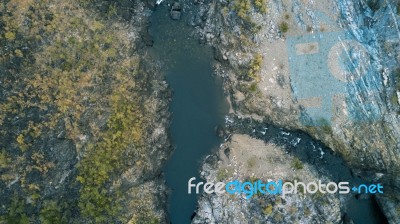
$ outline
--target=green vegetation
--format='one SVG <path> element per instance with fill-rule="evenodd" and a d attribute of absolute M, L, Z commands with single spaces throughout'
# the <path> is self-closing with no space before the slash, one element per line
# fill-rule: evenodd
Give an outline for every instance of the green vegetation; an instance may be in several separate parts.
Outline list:
<path fill-rule="evenodd" d="M 16 36 L 15 33 L 9 31 L 5 33 L 5 36 L 6 40 L 11 41 L 15 40 Z"/>
<path fill-rule="evenodd" d="M 119 187 L 114 185 L 120 175 L 129 167 L 136 169 L 141 174 L 149 168 L 149 154 L 143 142 L 147 137 L 143 130 L 150 124 L 153 114 L 147 112 L 144 103 L 143 85 L 135 81 L 140 71 L 140 62 L 138 53 L 134 51 L 127 26 L 115 20 L 109 20 L 116 15 L 116 5 L 111 3 L 108 11 L 109 17 L 99 15 L 88 6 L 96 0 L 75 0 L 71 1 L 49 0 L 40 1 L 28 0 L 24 1 L 10 0 L 0 6 L 0 11 L 7 12 L 0 17 L 0 68 L 5 72 L 1 75 L 0 80 L 7 92 L 7 98 L 0 99 L 0 125 L 2 126 L 0 140 L 11 139 L 12 143 L 0 152 L 1 181 L 7 184 L 19 177 L 18 181 L 12 187 L 20 196 L 7 206 L 8 214 L 2 218 L 8 223 L 64 223 L 60 208 L 76 208 L 79 217 L 69 217 L 65 219 L 78 218 L 90 223 L 107 223 L 128 222 L 133 217 L 124 217 L 122 208 L 125 202 Z M 78 193 L 67 199 L 62 197 L 50 200 L 44 197 L 43 184 L 57 164 L 37 147 L 33 147 L 44 143 L 52 145 L 51 139 L 63 132 L 59 141 L 72 142 L 81 161 L 76 165 L 77 172 L 76 181 L 66 184 L 75 186 Z M 132 212 L 137 214 L 137 223 L 157 223 L 159 219 L 152 211 L 151 205 L 146 205 L 148 209 L 143 209 L 144 204 L 148 204 L 152 201 L 140 200 L 142 207 L 138 206 Z M 141 77 L 146 81 L 146 74 L 141 72 Z M 18 117 L 18 127 L 13 128 Z M 41 177 L 31 178 L 32 174 Z"/>
<path fill-rule="evenodd" d="M 289 24 L 286 22 L 284 21 L 279 24 L 279 29 L 281 33 L 285 33 L 288 32 L 289 28 Z"/>
<path fill-rule="evenodd" d="M 263 210 L 263 214 L 267 216 L 270 216 L 272 214 L 273 210 L 273 206 L 270 204 L 268 204 Z"/>
<path fill-rule="evenodd" d="M 28 147 L 29 146 L 25 143 L 24 139 L 24 135 L 22 134 L 21 134 L 17 136 L 16 141 L 17 142 L 19 147 L 22 152 L 24 152 Z"/>
<path fill-rule="evenodd" d="M 296 170 L 300 170 L 304 168 L 304 166 L 302 162 L 302 160 L 301 162 L 298 158 L 294 157 L 296 158 L 293 158 L 291 165 L 293 169 L 294 168 Z"/>
<path fill-rule="evenodd" d="M 103 140 L 94 145 L 89 145 L 88 150 L 88 154 L 81 162 L 79 168 L 80 173 L 77 178 L 83 187 L 81 190 L 81 199 L 79 206 L 83 214 L 93 218 L 98 222 L 105 222 L 109 216 L 115 216 L 122 207 L 115 203 L 116 199 L 107 190 L 106 184 L 109 183 L 109 177 L 116 173 L 124 167 L 124 152 L 130 147 L 135 147 L 137 159 L 145 153 L 139 151 L 142 134 L 140 112 L 133 102 L 124 94 L 127 90 L 120 89 L 121 93 L 113 94 L 113 105 L 114 111 L 109 120 L 108 126 L 109 130 L 104 135 Z"/>
<path fill-rule="evenodd" d="M 249 90 L 252 92 L 256 92 L 257 90 L 257 84 L 258 83 L 254 82 L 250 85 Z"/>
<path fill-rule="evenodd" d="M 10 158 L 5 151 L 0 151 L 0 169 L 3 169 L 8 167 L 10 162 L 11 162 Z"/>
<path fill-rule="evenodd" d="M 255 0 L 254 2 L 255 6 L 261 13 L 265 14 L 267 11 L 267 2 L 268 4 L 267 0 Z"/>
<path fill-rule="evenodd" d="M 63 212 L 58 204 L 54 201 L 45 201 L 42 208 L 41 208 L 39 216 L 42 224 L 64 223 L 68 223 L 64 220 L 62 220 L 62 212 Z"/>
<path fill-rule="evenodd" d="M 2 217 L 0 217 L 0 221 L 4 221 L 7 223 L 30 224 L 30 220 L 29 218 L 26 214 L 25 203 L 23 199 L 19 198 L 15 195 L 14 195 L 12 199 L 11 205 L 9 206 L 7 215 Z"/>
<path fill-rule="evenodd" d="M 253 7 L 261 13 L 263 14 L 267 13 L 267 4 L 268 4 L 267 0 L 254 0 L 254 2 L 251 1 L 253 0 L 234 0 L 232 5 L 233 7 L 232 8 L 237 14 L 240 19 L 249 24 L 251 28 L 256 26 L 254 25 L 257 25 L 253 23 L 250 16 Z M 227 12 L 225 8 L 222 11 L 223 15 L 227 16 Z"/>
<path fill-rule="evenodd" d="M 233 170 L 231 169 L 227 169 L 227 168 L 225 169 L 219 169 L 217 173 L 217 176 L 216 177 L 218 181 L 222 181 L 228 179 L 226 178 L 231 178 L 232 174 L 233 174 Z"/>
<path fill-rule="evenodd" d="M 253 80 L 259 81 L 258 73 L 260 72 L 263 60 L 263 59 L 262 55 L 258 54 L 256 54 L 253 59 L 250 63 L 250 64 L 247 75 L 249 75 L 247 76 Z"/>
<path fill-rule="evenodd" d="M 251 1 L 249 0 L 235 0 L 234 3 L 234 9 L 237 13 L 237 14 L 242 20 L 249 21 L 250 19 L 249 15 L 251 8 Z"/>

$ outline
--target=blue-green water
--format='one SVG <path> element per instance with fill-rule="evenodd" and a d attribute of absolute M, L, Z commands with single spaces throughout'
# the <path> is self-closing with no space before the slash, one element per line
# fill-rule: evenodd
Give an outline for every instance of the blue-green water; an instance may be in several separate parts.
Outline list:
<path fill-rule="evenodd" d="M 201 159 L 219 146 L 220 142 L 215 133 L 214 129 L 219 124 L 223 124 L 227 106 L 223 93 L 221 84 L 213 75 L 213 70 L 212 66 L 213 58 L 212 50 L 208 47 L 199 45 L 198 40 L 190 37 L 193 28 L 187 26 L 185 20 L 187 14 L 179 21 L 171 21 L 165 2 L 157 7 L 152 17 L 150 32 L 155 40 L 152 50 L 163 63 L 166 69 L 166 75 L 167 81 L 173 91 L 173 100 L 170 106 L 172 117 L 170 132 L 173 144 L 175 148 L 171 157 L 167 163 L 164 171 L 167 185 L 171 190 L 168 203 L 170 221 L 174 224 L 189 223 L 191 216 L 196 208 L 196 195 L 189 195 L 187 191 L 187 181 L 192 177 L 199 179 L 199 172 Z"/>

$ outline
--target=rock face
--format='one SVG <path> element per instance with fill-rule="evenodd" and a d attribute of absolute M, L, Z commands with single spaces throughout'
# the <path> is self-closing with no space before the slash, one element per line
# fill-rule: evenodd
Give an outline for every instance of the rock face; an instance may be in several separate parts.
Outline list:
<path fill-rule="evenodd" d="M 250 199 L 246 199 L 244 195 L 234 195 L 224 194 L 220 195 L 212 194 L 203 194 L 199 201 L 199 208 L 192 222 L 193 223 L 246 223 L 250 222 L 273 223 L 339 223 L 341 219 L 341 215 L 340 211 L 341 203 L 337 195 L 316 195 L 304 194 L 288 195 L 283 198 L 279 195 L 255 195 Z M 328 178 L 321 176 L 312 168 L 307 165 L 301 167 L 293 168 L 293 162 L 294 158 L 285 153 L 280 147 L 273 144 L 265 144 L 263 141 L 252 138 L 246 135 L 238 135 L 236 134 L 232 136 L 231 140 L 222 146 L 218 155 L 218 160 L 207 159 L 204 165 L 201 173 L 208 182 L 225 182 L 236 180 L 240 181 L 261 179 L 265 181 L 269 180 L 276 181 L 279 179 L 286 180 L 296 180 L 305 182 L 320 179 L 328 182 Z M 228 159 L 224 152 L 229 147 L 231 154 Z"/>
<path fill-rule="evenodd" d="M 179 20 L 181 17 L 182 9 L 180 3 L 176 2 L 174 2 L 171 7 L 170 14 L 171 14 L 171 18 L 175 20 Z"/>
<path fill-rule="evenodd" d="M 197 28 L 200 40 L 214 46 L 216 54 L 216 73 L 225 79 L 225 86 L 236 114 L 258 120 L 266 120 L 278 125 L 293 129 L 301 129 L 323 142 L 345 159 L 356 174 L 367 179 L 381 182 L 389 192 L 399 192 L 400 186 L 398 174 L 400 168 L 399 107 L 397 95 L 399 79 L 398 71 L 399 63 L 398 25 L 399 21 L 397 1 L 361 1 L 357 0 L 321 1 L 294 1 L 268 1 L 267 6 L 267 13 L 261 13 L 256 4 L 248 10 L 235 8 L 235 3 L 222 1 L 216 4 L 203 4 L 198 16 L 207 17 Z M 390 222 L 398 224 L 400 217 L 398 211 L 399 200 L 397 194 L 392 193 L 378 199 Z"/>

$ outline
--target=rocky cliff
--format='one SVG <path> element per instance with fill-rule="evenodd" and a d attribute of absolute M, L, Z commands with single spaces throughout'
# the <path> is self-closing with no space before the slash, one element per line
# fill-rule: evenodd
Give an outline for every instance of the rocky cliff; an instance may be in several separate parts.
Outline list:
<path fill-rule="evenodd" d="M 229 94 L 235 114 L 257 120 L 263 120 L 295 130 L 302 130 L 322 141 L 345 159 L 355 174 L 366 179 L 383 182 L 388 192 L 377 199 L 390 222 L 395 223 L 399 222 L 399 199 L 396 195 L 399 189 L 398 173 L 400 164 L 399 157 L 399 85 L 398 69 L 399 65 L 399 4 L 395 1 L 367 1 L 349 0 L 327 1 L 254 1 L 238 0 L 204 4 L 201 14 L 205 21 L 197 28 L 200 38 L 215 48 L 216 66 L 216 73 L 225 79 L 225 89 Z"/>

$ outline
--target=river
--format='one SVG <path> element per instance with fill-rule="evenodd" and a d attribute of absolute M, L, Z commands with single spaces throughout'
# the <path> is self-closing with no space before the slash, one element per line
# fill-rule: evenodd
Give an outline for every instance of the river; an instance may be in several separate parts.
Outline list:
<path fill-rule="evenodd" d="M 172 156 L 167 163 L 164 170 L 167 185 L 171 190 L 168 203 L 170 222 L 175 223 L 189 223 L 190 219 L 196 208 L 196 195 L 187 195 L 187 181 L 192 177 L 199 179 L 199 172 L 201 159 L 219 146 L 221 140 L 216 136 L 215 127 L 224 123 L 224 116 L 227 112 L 227 106 L 220 81 L 213 76 L 213 53 L 210 47 L 200 45 L 197 38 L 191 38 L 190 35 L 194 30 L 185 23 L 190 13 L 184 13 L 182 19 L 178 21 L 171 21 L 169 11 L 165 3 L 158 5 L 152 17 L 150 32 L 154 39 L 153 51 L 157 53 L 158 58 L 162 60 L 166 70 L 166 79 L 173 92 L 173 100 L 170 106 L 170 110 L 172 114 L 172 120 L 170 131 L 172 142 L 175 147 Z"/>

